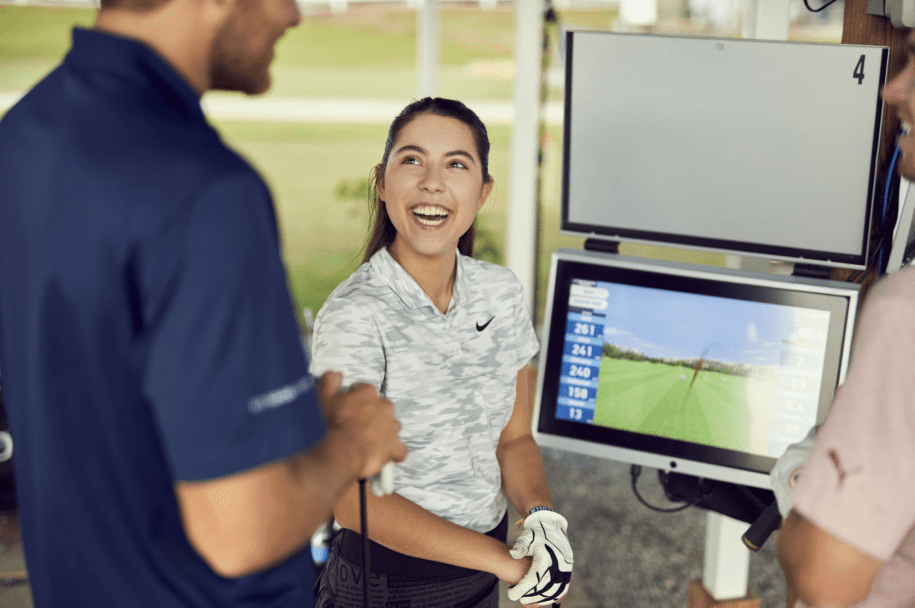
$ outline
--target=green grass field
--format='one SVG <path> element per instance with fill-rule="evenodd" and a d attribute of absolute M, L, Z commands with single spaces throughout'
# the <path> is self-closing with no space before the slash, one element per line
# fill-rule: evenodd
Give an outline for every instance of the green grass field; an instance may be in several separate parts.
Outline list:
<path fill-rule="evenodd" d="M 642 433 L 662 436 L 744 452 L 748 446 L 749 425 L 743 377 L 701 370 L 691 386 L 694 370 L 681 367 L 643 361 L 631 361 L 602 357 L 594 418 L 594 424 Z"/>
<path fill-rule="evenodd" d="M 274 82 L 270 95 L 325 97 L 392 98 L 411 97 L 415 90 L 416 12 L 403 5 L 386 5 L 353 5 L 343 14 L 304 14 L 301 25 L 288 31 L 279 42 L 273 68 Z M 486 11 L 471 5 L 442 6 L 440 29 L 440 95 L 463 99 L 510 100 L 512 95 L 512 64 L 514 48 L 514 12 L 508 8 Z M 15 90 L 28 87 L 49 71 L 63 57 L 70 45 L 70 31 L 74 25 L 91 26 L 96 12 L 94 8 L 36 7 L 0 4 L 0 90 Z M 608 28 L 616 17 L 616 10 L 602 11 L 576 11 L 568 13 L 569 21 L 582 27 Z"/>

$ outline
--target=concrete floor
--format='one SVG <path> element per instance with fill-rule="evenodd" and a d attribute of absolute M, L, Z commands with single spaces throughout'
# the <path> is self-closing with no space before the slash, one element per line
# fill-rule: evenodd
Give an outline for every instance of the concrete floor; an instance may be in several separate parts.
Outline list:
<path fill-rule="evenodd" d="M 661 513 L 650 510 L 639 502 L 632 491 L 629 464 L 549 449 L 542 449 L 545 467 L 556 509 L 569 520 L 569 536 L 575 555 L 575 572 L 581 587 L 579 591 L 603 608 L 687 608 L 690 583 L 703 578 L 707 511 L 693 507 L 676 513 Z M 748 587 L 760 600 L 760 608 L 786 608 L 786 585 L 776 555 L 777 531 L 757 553 L 750 553 Z M 644 468 L 638 485 L 640 493 L 651 504 L 660 507 L 678 506 L 666 501 L 654 469 Z"/>

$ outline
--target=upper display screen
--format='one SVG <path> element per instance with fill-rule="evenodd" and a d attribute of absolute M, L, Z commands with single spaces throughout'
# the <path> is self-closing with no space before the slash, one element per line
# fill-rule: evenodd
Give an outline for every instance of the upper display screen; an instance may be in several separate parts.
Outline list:
<path fill-rule="evenodd" d="M 885 80 L 888 51 L 885 47 L 677 37 L 576 31 L 567 32 L 565 118 L 561 231 L 565 234 L 715 250 L 833 266 L 857 268 L 864 267 L 875 186 L 874 178 L 883 104 L 878 94 Z"/>

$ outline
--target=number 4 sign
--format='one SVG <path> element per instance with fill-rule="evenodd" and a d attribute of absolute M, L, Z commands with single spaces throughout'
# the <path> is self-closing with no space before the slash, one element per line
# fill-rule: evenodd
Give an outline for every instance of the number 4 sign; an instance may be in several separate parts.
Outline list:
<path fill-rule="evenodd" d="M 856 65 L 853 74 L 853 78 L 858 78 L 858 83 L 860 86 L 863 82 L 864 74 L 865 56 L 866 55 L 862 54 Z"/>

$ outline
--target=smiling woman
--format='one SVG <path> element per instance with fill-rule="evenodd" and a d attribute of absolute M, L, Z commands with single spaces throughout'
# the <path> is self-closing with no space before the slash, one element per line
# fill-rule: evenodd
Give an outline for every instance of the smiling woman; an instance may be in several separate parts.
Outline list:
<path fill-rule="evenodd" d="M 475 217 L 492 190 L 487 129 L 476 115 L 460 101 L 425 98 L 406 107 L 391 125 L 381 163 L 374 168 L 374 222 L 363 265 L 333 292 L 318 315 L 315 326 L 312 374 L 332 369 L 343 373 L 345 385 L 367 382 L 393 402 L 410 455 L 397 470 L 393 495 L 369 498 L 372 578 L 385 594 L 384 602 L 409 600 L 415 608 L 457 604 L 481 608 L 498 606 L 498 579 L 512 584 L 508 597 L 526 604 L 555 602 L 566 593 L 573 556 L 565 533 L 566 519 L 551 510 L 552 501 L 539 451 L 531 435 L 524 369 L 539 348 L 520 283 L 510 270 L 472 258 Z M 355 485 L 337 502 L 333 513 L 344 530 L 335 541 L 318 585 L 317 606 L 358 607 L 362 537 Z M 506 543 L 506 498 L 527 517 L 528 535 L 511 550 Z"/>
<path fill-rule="evenodd" d="M 467 179 L 479 178 L 480 201 L 473 217 L 485 201 L 495 182 L 489 174 L 489 158 L 490 144 L 487 129 L 477 115 L 460 102 L 438 98 L 426 98 L 408 105 L 391 124 L 381 163 L 374 168 L 374 184 L 371 196 L 373 211 L 373 225 L 363 262 L 367 261 L 380 249 L 396 240 L 397 230 L 389 215 L 388 207 L 383 199 L 384 181 L 394 157 L 394 163 L 420 166 L 430 152 L 418 144 L 407 141 L 412 138 L 429 139 L 440 148 L 442 142 L 416 125 L 410 126 L 416 120 L 429 122 L 432 130 L 446 129 L 451 132 L 437 134 L 453 137 L 457 149 L 444 151 L 437 149 L 438 154 L 463 165 L 468 174 Z M 473 222 L 459 234 L 458 248 L 463 255 L 472 255 L 475 231 Z M 395 150 L 395 142 L 402 140 L 402 145 Z M 396 196 L 397 182 L 391 194 Z M 470 170 L 462 162 L 471 164 Z M 394 171 L 396 177 L 398 168 L 395 164 Z M 408 133 L 400 137 L 405 128 Z M 423 158 L 418 158 L 417 153 L 423 154 Z M 475 150 L 475 156 L 467 150 Z"/>
<path fill-rule="evenodd" d="M 365 262 L 384 245 L 389 246 L 389 253 L 423 288 L 442 313 L 446 312 L 452 295 L 455 250 L 470 257 L 473 250 L 475 218 L 490 194 L 495 181 L 488 173 L 489 143 L 485 127 L 476 115 L 459 102 L 427 98 L 410 105 L 392 126 L 395 137 L 389 137 L 382 163 L 375 167 L 376 186 L 374 195 L 375 217 L 372 241 L 366 252 Z"/>

